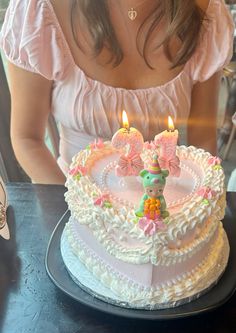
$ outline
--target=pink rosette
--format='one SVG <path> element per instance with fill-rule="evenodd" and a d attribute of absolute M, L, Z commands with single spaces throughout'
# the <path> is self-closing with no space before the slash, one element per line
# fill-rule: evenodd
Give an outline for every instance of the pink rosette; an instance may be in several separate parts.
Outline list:
<path fill-rule="evenodd" d="M 106 201 L 109 201 L 109 194 L 103 194 L 99 196 L 99 197 L 94 200 L 94 205 L 100 206 L 102 207 Z"/>
<path fill-rule="evenodd" d="M 158 230 L 162 230 L 162 231 L 166 230 L 166 226 L 163 222 L 162 218 L 159 218 L 155 220 L 148 219 L 147 217 L 144 217 L 139 220 L 138 226 L 144 231 L 145 235 L 149 235 L 150 236 L 156 233 Z"/>
<path fill-rule="evenodd" d="M 144 168 L 144 164 L 139 154 L 131 152 L 130 154 L 120 156 L 118 163 L 118 164 L 116 167 L 116 174 L 118 177 L 131 176 L 135 176 L 139 175 L 139 172 Z"/>
<path fill-rule="evenodd" d="M 104 143 L 102 139 L 100 137 L 97 141 L 96 138 L 93 143 L 90 144 L 90 149 L 93 150 L 100 149 L 104 148 Z"/>
<path fill-rule="evenodd" d="M 197 192 L 197 194 L 203 198 L 203 199 L 207 199 L 207 200 L 211 199 L 215 196 L 217 192 L 208 187 L 204 187 L 200 188 Z"/>
<path fill-rule="evenodd" d="M 208 160 L 208 164 L 212 166 L 219 165 L 221 164 L 221 159 L 219 157 L 215 156 L 211 156 Z"/>

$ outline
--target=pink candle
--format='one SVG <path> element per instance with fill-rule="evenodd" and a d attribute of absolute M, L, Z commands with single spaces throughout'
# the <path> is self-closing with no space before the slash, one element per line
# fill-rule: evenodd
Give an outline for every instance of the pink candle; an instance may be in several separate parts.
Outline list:
<path fill-rule="evenodd" d="M 178 140 L 178 130 L 174 128 L 174 125 L 172 120 L 170 116 L 168 118 L 168 130 L 166 130 L 155 136 L 155 137 L 154 141 L 156 145 L 160 146 L 159 155 L 159 163 L 162 169 L 166 169 L 169 170 L 170 174 L 177 177 L 180 175 L 179 159 L 176 155 L 176 148 Z"/>
<path fill-rule="evenodd" d="M 136 129 L 132 127 L 129 127 L 129 124 L 127 115 L 125 111 L 123 111 L 122 116 L 123 127 L 121 128 L 113 135 L 112 140 L 112 145 L 117 149 L 123 149 L 127 148 L 127 145 L 129 145 L 129 151 L 135 153 L 140 154 L 142 151 L 144 143 L 143 137 L 141 133 Z"/>
<path fill-rule="evenodd" d="M 116 170 L 118 176 L 123 176 L 138 175 L 143 167 L 143 163 L 141 159 L 140 154 L 143 148 L 144 142 L 142 134 L 136 129 L 132 127 L 129 127 L 128 117 L 125 111 L 123 111 L 122 118 L 123 123 L 123 127 L 118 130 L 112 137 L 112 144 L 114 148 L 123 150 L 125 154 L 122 154 L 118 162 Z"/>

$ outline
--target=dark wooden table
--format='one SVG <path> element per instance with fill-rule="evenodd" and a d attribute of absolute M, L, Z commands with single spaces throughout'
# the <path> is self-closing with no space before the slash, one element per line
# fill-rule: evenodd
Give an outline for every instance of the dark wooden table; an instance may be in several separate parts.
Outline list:
<path fill-rule="evenodd" d="M 163 333 L 195 333 L 211 332 L 218 333 L 236 333 L 236 294 L 227 303 L 216 310 L 206 314 L 188 318 L 169 321 L 149 321 L 125 319 L 106 314 L 91 309 L 78 303 L 56 288 L 47 275 L 44 262 L 47 245 L 51 234 L 56 224 L 67 208 L 64 199 L 65 188 L 61 186 L 55 186 L 33 185 L 25 183 L 12 183 L 7 186 L 10 206 L 8 210 L 9 225 L 12 237 L 10 241 L 6 241 L 0 238 L 0 332 L 5 333 L 85 333 L 103 333 L 107 332 L 112 333 L 122 332 L 137 333 Z M 236 223 L 236 193 L 228 193 L 228 206 L 226 219 L 231 219 L 232 223 Z"/>

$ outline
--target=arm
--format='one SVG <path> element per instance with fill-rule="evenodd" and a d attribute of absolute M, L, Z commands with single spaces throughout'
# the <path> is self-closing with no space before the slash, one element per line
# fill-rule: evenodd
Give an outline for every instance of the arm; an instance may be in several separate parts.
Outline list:
<path fill-rule="evenodd" d="M 9 84 L 11 96 L 11 138 L 14 151 L 17 159 L 25 171 L 34 182 L 48 184 L 64 184 L 65 178 L 56 161 L 46 146 L 44 140 L 48 116 L 50 112 L 51 102 L 51 96 L 52 82 L 37 74 L 32 73 L 19 68 L 8 62 Z"/>
<path fill-rule="evenodd" d="M 218 101 L 220 84 L 221 72 L 218 72 L 205 82 L 201 83 L 196 83 L 193 88 L 192 94 L 192 98 L 190 114 L 187 127 L 188 144 L 193 145 L 197 147 L 202 148 L 214 155 L 217 155 L 216 142 L 217 114 L 218 108 Z"/>

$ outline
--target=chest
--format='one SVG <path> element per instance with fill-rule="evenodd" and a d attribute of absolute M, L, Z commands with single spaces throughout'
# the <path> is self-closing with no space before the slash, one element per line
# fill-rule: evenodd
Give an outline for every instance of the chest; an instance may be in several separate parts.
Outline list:
<path fill-rule="evenodd" d="M 171 64 L 165 55 L 162 47 L 155 49 L 153 44 L 149 51 L 145 60 L 141 50 L 137 46 L 137 38 L 138 26 L 132 25 L 134 23 L 129 21 L 129 25 L 125 24 L 119 16 L 117 10 L 111 13 L 112 24 L 114 31 L 123 53 L 123 58 L 117 67 L 111 61 L 111 53 L 105 46 L 100 53 L 95 57 L 92 49 L 93 41 L 89 32 L 84 24 L 78 25 L 76 31 L 78 40 L 81 47 L 79 48 L 72 31 L 71 16 L 71 10 L 68 0 L 60 2 L 52 1 L 54 10 L 69 48 L 75 64 L 90 78 L 103 83 L 109 86 L 115 87 L 119 87 L 127 89 L 140 89 L 160 86 L 170 81 L 178 75 L 183 70 L 183 65 L 172 69 Z M 163 37 L 163 31 L 160 29 L 155 42 L 157 45 Z M 177 39 L 172 42 L 172 48 L 177 51 L 179 46 Z M 141 46 L 144 42 L 141 36 Z"/>

